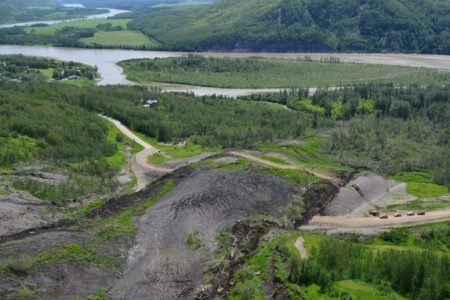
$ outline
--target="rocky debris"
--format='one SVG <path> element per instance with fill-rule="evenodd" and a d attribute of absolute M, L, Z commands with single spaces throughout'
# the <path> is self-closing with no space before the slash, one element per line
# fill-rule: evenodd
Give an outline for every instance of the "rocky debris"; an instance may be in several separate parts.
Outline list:
<path fill-rule="evenodd" d="M 337 195 L 324 211 L 325 215 L 336 216 L 341 216 L 345 215 L 352 216 L 361 216 L 367 213 L 371 210 L 380 208 L 394 202 L 398 204 L 416 199 L 405 191 L 407 186 L 405 183 L 399 183 L 391 180 L 387 180 L 381 176 L 374 174 L 367 174 L 350 181 L 345 187 L 342 187 Z"/>
<path fill-rule="evenodd" d="M 227 256 L 223 258 L 223 261 L 219 264 L 207 270 L 206 273 L 212 274 L 214 277 L 212 281 L 214 288 L 209 290 L 209 293 L 205 299 L 221 299 L 226 296 L 229 290 L 233 287 L 232 280 L 234 273 L 254 252 L 257 248 L 262 237 L 266 235 L 269 232 L 270 228 L 276 225 L 271 220 L 253 221 L 243 219 L 236 222 L 231 229 L 231 239 L 226 247 L 229 247 Z"/>

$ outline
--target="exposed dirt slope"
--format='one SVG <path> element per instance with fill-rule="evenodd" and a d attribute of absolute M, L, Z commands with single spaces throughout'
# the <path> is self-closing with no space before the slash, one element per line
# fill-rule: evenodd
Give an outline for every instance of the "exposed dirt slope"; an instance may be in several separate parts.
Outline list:
<path fill-rule="evenodd" d="M 224 228 L 239 219 L 250 214 L 263 213 L 280 215 L 291 197 L 294 188 L 291 183 L 268 174 L 246 170 L 232 171 L 209 170 L 205 171 L 196 171 L 182 181 L 156 205 L 147 210 L 146 214 L 137 220 L 138 232 L 135 246 L 129 252 L 127 267 L 121 279 L 112 290 L 113 299 L 186 299 L 200 282 L 205 262 L 210 258 L 210 251 L 216 248 L 215 236 Z M 198 240 L 202 249 L 192 249 L 187 243 L 188 236 Z"/>

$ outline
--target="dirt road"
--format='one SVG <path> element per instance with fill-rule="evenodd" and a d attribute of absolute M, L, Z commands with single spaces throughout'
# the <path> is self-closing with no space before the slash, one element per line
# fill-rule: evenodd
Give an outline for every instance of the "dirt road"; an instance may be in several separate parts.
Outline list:
<path fill-rule="evenodd" d="M 428 212 L 425 216 L 404 216 L 397 218 L 391 216 L 387 219 L 381 219 L 374 217 L 361 217 L 357 218 L 338 216 L 314 216 L 307 226 L 302 226 L 301 229 L 340 229 L 338 228 L 346 229 L 355 228 L 359 229 L 366 228 L 384 228 L 399 227 L 413 225 L 417 225 L 434 222 L 446 220 L 450 219 L 450 208 L 445 210 Z"/>
<path fill-rule="evenodd" d="M 123 134 L 143 147 L 144 147 L 144 150 L 136 154 L 132 159 L 131 163 L 131 167 L 136 177 L 138 182 L 137 186 L 137 190 L 141 190 L 149 181 L 148 173 L 151 172 L 159 174 L 164 174 L 169 173 L 174 171 L 174 169 L 159 167 L 148 163 L 148 157 L 158 153 L 162 153 L 158 149 L 144 141 L 133 133 L 125 126 L 119 121 L 112 118 L 105 116 L 101 115 L 99 116 L 107 120 L 117 127 Z"/>
<path fill-rule="evenodd" d="M 338 186 L 340 186 L 344 183 L 339 178 L 333 177 L 300 164 L 281 164 L 270 161 L 253 155 L 247 152 L 243 151 L 233 151 L 229 153 L 243 158 L 252 161 L 257 162 L 257 163 L 273 167 L 280 169 L 291 170 L 299 169 L 307 172 L 315 176 L 315 177 L 323 179 L 329 181 Z"/>
<path fill-rule="evenodd" d="M 305 247 L 304 246 L 304 238 L 300 237 L 296 240 L 295 245 L 295 246 L 299 252 L 300 255 L 302 259 L 307 259 L 307 252 Z"/>

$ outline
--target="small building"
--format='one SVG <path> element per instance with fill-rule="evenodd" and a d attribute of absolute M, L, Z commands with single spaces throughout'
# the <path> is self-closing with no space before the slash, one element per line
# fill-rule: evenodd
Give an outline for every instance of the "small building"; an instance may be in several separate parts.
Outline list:
<path fill-rule="evenodd" d="M 149 105 L 150 106 L 154 104 L 158 103 L 158 101 L 154 99 L 150 99 L 146 101 L 146 105 Z"/>

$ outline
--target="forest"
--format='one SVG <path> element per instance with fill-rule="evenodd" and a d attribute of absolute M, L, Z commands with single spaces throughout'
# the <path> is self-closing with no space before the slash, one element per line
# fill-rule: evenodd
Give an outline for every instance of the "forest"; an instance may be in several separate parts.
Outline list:
<path fill-rule="evenodd" d="M 318 248 L 313 250 L 312 258 L 304 261 L 294 261 L 290 271 L 290 280 L 300 285 L 318 284 L 322 290 L 328 290 L 334 282 L 347 279 L 360 280 L 380 285 L 388 283 L 396 291 L 413 299 L 430 299 L 443 300 L 449 297 L 448 283 L 450 279 L 449 269 L 450 265 L 449 257 L 443 253 L 439 254 L 428 251 L 398 250 L 394 248 L 382 251 L 375 251 L 362 245 L 352 243 L 346 240 L 341 240 L 333 238 L 327 238 L 320 242 Z"/>
<path fill-rule="evenodd" d="M 324 90 L 307 99 L 299 89 L 273 96 L 285 97 L 301 105 L 299 110 L 286 110 L 281 106 L 259 101 L 237 100 L 218 97 L 194 97 L 188 94 L 171 94 L 149 91 L 142 87 L 86 87 L 82 89 L 66 85 L 30 84 L 3 84 L 2 93 L 16 93 L 25 98 L 32 94 L 48 101 L 79 107 L 92 112 L 105 114 L 119 120 L 130 128 L 162 142 L 190 141 L 200 146 L 226 149 L 251 147 L 260 142 L 269 142 L 278 139 L 300 138 L 326 129 L 330 136 L 326 143 L 327 149 L 343 163 L 359 167 L 370 167 L 384 174 L 394 175 L 400 171 L 429 170 L 437 182 L 444 185 L 450 184 L 448 147 L 450 143 L 449 105 L 450 93 L 449 87 L 433 86 L 426 88 L 415 86 L 400 88 L 389 85 L 362 85 L 337 91 Z M 152 108 L 143 108 L 145 99 L 156 99 L 160 102 Z"/>
<path fill-rule="evenodd" d="M 246 100 L 275 102 L 286 106 L 291 109 L 306 112 L 312 115 L 314 120 L 327 119 L 335 120 L 337 125 L 335 129 L 331 130 L 331 138 L 328 142 L 328 149 L 339 157 L 342 162 L 360 167 L 371 166 L 383 174 L 394 174 L 400 171 L 405 171 L 417 169 L 432 169 L 436 179 L 442 184 L 449 185 L 450 181 L 448 148 L 450 144 L 450 107 L 449 88 L 444 86 L 430 86 L 426 88 L 415 85 L 399 88 L 390 84 L 369 84 L 334 90 L 326 89 L 318 90 L 311 98 L 305 89 L 293 89 L 277 94 L 265 94 L 246 97 Z"/>
<path fill-rule="evenodd" d="M 222 0 L 214 4 L 186 9 L 177 7 L 153 12 L 142 16 L 130 23 L 130 27 L 143 32 L 161 42 L 164 49 L 192 51 L 209 50 L 239 50 L 276 52 L 299 51 L 317 52 L 348 51 L 377 52 L 384 51 L 450 54 L 450 35 L 449 26 L 450 6 L 448 2 L 428 0 L 423 1 L 415 0 L 402 1 L 398 0 L 354 0 L 350 1 L 328 0 L 313 1 L 299 0 L 288 0 L 266 1 L 252 0 L 248 1 Z"/>

